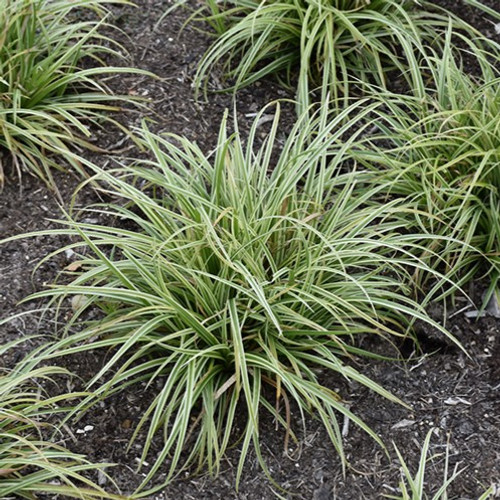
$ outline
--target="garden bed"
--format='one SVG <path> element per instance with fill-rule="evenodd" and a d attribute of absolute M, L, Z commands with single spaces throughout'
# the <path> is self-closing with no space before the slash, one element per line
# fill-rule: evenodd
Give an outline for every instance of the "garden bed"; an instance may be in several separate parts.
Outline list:
<path fill-rule="evenodd" d="M 255 500 L 273 498 L 275 491 L 284 497 L 310 500 L 380 498 L 397 492 L 401 465 L 391 444 L 395 445 L 412 470 L 416 471 L 426 433 L 433 429 L 429 455 L 436 457 L 427 464 L 426 483 L 430 491 L 438 489 L 444 479 L 446 446 L 449 451 L 448 474 L 456 467 L 464 470 L 449 487 L 449 498 L 476 499 L 494 484 L 500 495 L 500 319 L 488 315 L 475 320 L 465 315 L 474 308 L 461 298 L 446 310 L 446 327 L 462 344 L 469 356 L 447 340 L 422 327 L 419 336 L 422 354 L 405 345 L 406 361 L 354 360 L 359 370 L 411 406 L 409 410 L 376 395 L 365 387 L 323 374 L 323 384 L 340 392 L 352 411 L 366 422 L 388 446 L 388 455 L 365 433 L 344 421 L 345 453 L 350 465 L 345 472 L 323 426 L 311 416 L 299 437 L 299 443 L 283 450 L 284 432 L 278 432 L 272 419 L 263 414 L 260 435 L 262 453 L 276 484 L 270 482 L 251 453 L 245 464 L 239 488 L 235 490 L 236 465 L 239 459 L 239 445 L 231 449 L 222 463 L 219 476 L 213 479 L 202 472 L 194 476 L 184 473 L 150 499 L 208 499 L 231 498 Z M 131 54 L 129 64 L 155 73 L 160 79 L 139 75 L 111 76 L 105 83 L 116 93 L 148 98 L 147 110 L 130 109 L 116 118 L 127 127 L 139 126 L 144 118 L 153 120 L 149 126 L 153 131 L 176 133 L 196 142 L 207 153 L 216 143 L 219 124 L 226 109 L 233 110 L 232 96 L 227 94 L 210 94 L 207 102 L 194 100 L 192 82 L 197 63 L 209 44 L 209 38 L 189 25 L 181 30 L 189 14 L 185 9 L 175 9 L 154 31 L 153 26 L 171 3 L 164 1 L 144 0 L 139 8 L 115 7 L 113 21 L 123 32 L 113 34 Z M 141 449 L 141 438 L 127 451 L 127 444 L 148 403 L 148 393 L 134 388 L 105 400 L 86 414 L 79 422 L 69 424 L 69 432 L 63 437 L 65 446 L 73 451 L 84 454 L 93 462 L 111 462 L 117 464 L 108 472 L 124 494 L 131 494 L 141 481 L 143 471 L 137 472 Z M 67 243 L 67 237 L 32 238 L 0 245 L 0 319 L 40 305 L 36 303 L 17 305 L 19 301 L 57 279 L 58 273 L 73 262 L 71 255 L 63 254 L 35 269 L 40 260 Z M 58 199 L 36 179 L 25 174 L 20 188 L 14 177 L 7 182 L 0 197 L 0 237 L 4 237 L 58 226 L 50 220 L 62 218 Z M 235 102 L 241 134 L 246 134 L 257 112 L 268 102 L 294 96 L 268 78 L 239 91 Z M 6 342 L 22 336 L 51 334 L 51 317 L 23 316 L 1 327 L 0 340 Z M 136 154 L 131 143 L 120 130 L 107 127 L 95 131 L 95 144 L 112 152 L 112 158 L 125 159 Z M 65 366 L 84 380 L 91 378 L 106 362 L 106 355 L 85 354 L 64 359 Z M 499 32 L 485 15 L 470 16 L 453 1 L 444 0 L 435 2 L 457 11 L 489 36 L 500 38 Z M 55 179 L 66 209 L 79 180 L 67 173 L 57 173 Z M 39 338 L 25 343 L 1 363 L 8 367 L 39 343 Z M 97 199 L 94 191 L 87 187 L 76 198 L 76 207 L 82 207 Z M 290 128 L 295 119 L 293 105 L 283 110 L 283 130 Z M 468 292 L 479 304 L 485 284 L 480 282 L 471 284 Z M 110 156 L 85 153 L 88 159 L 100 165 L 109 164 Z M 372 345 L 375 341 L 367 337 L 360 342 L 386 354 L 387 346 Z M 437 307 L 432 313 L 436 320 L 442 321 L 443 311 Z M 483 3 L 498 9 L 498 0 Z M 153 455 L 162 447 L 159 442 L 153 445 Z M 298 420 L 297 409 L 292 408 L 292 418 Z M 390 356 L 398 357 L 395 348 Z"/>

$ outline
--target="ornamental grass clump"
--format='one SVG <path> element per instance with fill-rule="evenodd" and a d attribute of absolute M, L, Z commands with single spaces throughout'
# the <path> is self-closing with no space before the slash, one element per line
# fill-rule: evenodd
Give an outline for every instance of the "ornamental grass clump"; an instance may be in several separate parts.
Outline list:
<path fill-rule="evenodd" d="M 377 130 L 364 143 L 369 145 L 360 153 L 358 145 L 351 151 L 356 160 L 374 173 L 373 182 L 377 185 L 385 185 L 385 199 L 401 198 L 416 208 L 415 230 L 438 236 L 431 243 L 429 249 L 440 254 L 447 264 L 447 270 L 455 273 L 455 280 L 464 283 L 478 274 L 488 275 L 491 283 L 487 299 L 498 285 L 500 270 L 500 78 L 498 70 L 485 58 L 481 60 L 482 76 L 477 78 L 466 75 L 454 62 L 449 49 L 444 56 L 437 56 L 426 65 L 432 70 L 432 87 L 427 86 L 423 76 L 413 95 L 405 97 L 384 93 L 377 95 L 383 105 L 377 107 L 372 122 Z"/>
<path fill-rule="evenodd" d="M 211 69 L 221 62 L 226 77 L 234 82 L 232 89 L 237 90 L 269 74 L 276 74 L 288 84 L 298 74 L 298 98 L 304 112 L 309 102 L 309 87 L 322 86 L 335 96 L 350 96 L 352 81 L 370 82 L 384 86 L 389 72 L 394 71 L 393 78 L 407 77 L 417 68 L 429 45 L 440 46 L 443 32 L 450 22 L 457 31 L 456 35 L 466 47 L 488 45 L 491 50 L 497 50 L 497 45 L 483 37 L 471 26 L 446 10 L 425 1 L 403 0 L 229 0 L 222 2 L 208 1 L 202 19 L 209 22 L 219 37 L 208 50 L 200 63 L 195 79 L 197 90 L 206 85 Z M 474 0 L 465 1 L 500 19 L 500 14 Z"/>
<path fill-rule="evenodd" d="M 77 146 L 98 150 L 87 140 L 90 136 L 88 125 L 102 121 L 104 112 L 119 109 L 111 105 L 112 96 L 100 85 L 97 79 L 102 74 L 135 71 L 131 69 L 105 67 L 100 58 L 106 54 L 119 55 L 120 46 L 99 32 L 104 25 L 105 5 L 112 3 L 120 3 L 122 0 L 80 0 L 76 1 L 56 0 L 0 0 L 0 153 L 3 153 L 0 163 L 0 185 L 4 182 L 4 167 L 9 162 L 20 177 L 24 170 L 43 178 L 51 187 L 55 188 L 51 170 L 68 162 L 76 169 L 83 173 L 79 160 L 64 153 Z M 81 66 L 84 58 L 94 66 L 86 69 Z M 60 157 L 61 153 L 66 157 L 63 161 Z"/>
<path fill-rule="evenodd" d="M 456 464 L 450 471 L 450 446 L 449 439 L 446 445 L 444 453 L 430 454 L 431 439 L 436 430 L 431 429 L 426 436 L 420 454 L 417 471 L 412 473 L 409 466 L 396 446 L 394 446 L 400 465 L 400 474 L 401 478 L 399 483 L 398 494 L 385 494 L 384 498 L 395 500 L 447 500 L 456 496 L 449 496 L 451 493 L 452 485 L 456 480 L 467 468 L 467 466 L 459 469 L 460 462 Z M 429 481 L 427 472 L 430 465 L 437 466 L 436 462 L 444 462 L 442 466 L 443 470 L 443 477 L 441 482 L 437 488 L 433 488 L 433 492 L 430 491 Z M 493 485 L 476 498 L 479 500 L 486 500 L 494 498 L 496 487 Z"/>
<path fill-rule="evenodd" d="M 237 478 L 251 449 L 262 467 L 267 470 L 259 445 L 262 413 L 269 413 L 283 429 L 285 442 L 298 439 L 295 419 L 311 412 L 321 420 L 335 449 L 345 464 L 338 416 L 349 418 L 381 444 L 378 436 L 344 405 L 342 397 L 324 382 L 338 377 L 361 384 L 396 402 L 395 398 L 345 360 L 370 353 L 356 347 L 357 335 L 403 336 L 416 318 L 429 321 L 422 306 L 411 298 L 410 273 L 422 264 L 408 251 L 422 238 L 403 235 L 404 227 L 392 217 L 405 208 L 397 202 L 375 208 L 366 206 L 376 191 L 357 187 L 358 175 L 340 172 L 344 152 L 337 147 L 342 136 L 349 136 L 344 149 L 364 131 L 356 124 L 373 108 L 364 101 L 331 120 L 325 112 L 314 120 L 300 120 L 284 143 L 277 140 L 279 109 L 261 145 L 262 129 L 257 116 L 245 147 L 237 133 L 228 137 L 224 120 L 215 152 L 207 156 L 195 144 L 176 136 L 159 137 L 143 129 L 143 144 L 154 156 L 153 160 L 98 173 L 104 192 L 127 203 L 97 206 L 95 211 L 116 214 L 116 225 L 89 224 L 69 219 L 59 232 L 77 237 L 70 248 L 86 247 L 88 251 L 73 268 L 82 267 L 68 284 L 57 284 L 33 297 L 51 297 L 63 312 L 71 301 L 75 310 L 64 337 L 45 353 L 48 358 L 106 348 L 109 359 L 88 385 L 92 393 L 75 411 L 84 411 L 106 396 L 143 381 L 152 401 L 139 423 L 134 436 L 143 436 L 142 460 L 151 463 L 140 489 L 144 488 L 166 461 L 166 482 L 187 465 L 206 466 L 215 474 L 228 447 L 238 441 L 241 450 Z M 71 330 L 89 308 L 99 308 L 102 316 L 76 333 Z M 155 436 L 164 443 L 153 458 L 148 455 Z M 140 494 L 146 497 L 154 488 Z"/>
<path fill-rule="evenodd" d="M 421 451 L 417 472 L 412 474 L 409 467 L 397 447 L 394 445 L 400 465 L 401 473 L 401 479 L 399 485 L 400 494 L 396 495 L 384 495 L 385 498 L 396 500 L 447 500 L 450 486 L 463 471 L 458 469 L 458 463 L 449 475 L 449 443 L 447 443 L 444 455 L 444 471 L 442 483 L 438 489 L 432 496 L 428 490 L 426 478 L 426 470 L 430 463 L 443 456 L 440 454 L 429 456 L 430 441 L 435 430 L 431 429 L 426 436 Z M 486 492 L 479 500 L 485 500 L 489 497 Z"/>
<path fill-rule="evenodd" d="M 83 456 L 71 452 L 61 445 L 50 442 L 43 436 L 54 422 L 54 415 L 63 411 L 61 404 L 67 403 L 72 399 L 83 396 L 80 394 L 69 394 L 48 398 L 43 397 L 42 382 L 50 382 L 53 377 L 68 376 L 67 370 L 52 366 L 37 366 L 32 355 L 19 363 L 11 370 L 0 369 L 0 495 L 1 499 L 18 498 L 33 499 L 43 495 L 90 500 L 107 498 L 118 500 L 123 497 L 107 493 L 85 475 L 103 469 L 107 464 L 94 465 L 85 460 Z M 4 355 L 8 350 L 19 346 L 23 340 L 0 346 L 0 355 Z"/>

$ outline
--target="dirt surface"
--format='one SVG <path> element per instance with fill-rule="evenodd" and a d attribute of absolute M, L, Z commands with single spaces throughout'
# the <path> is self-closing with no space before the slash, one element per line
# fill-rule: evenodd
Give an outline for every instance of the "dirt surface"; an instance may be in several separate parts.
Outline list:
<path fill-rule="evenodd" d="M 417 468 L 419 449 L 428 431 L 434 428 L 430 454 L 436 457 L 429 463 L 426 479 L 429 492 L 435 492 L 443 482 L 446 444 L 449 450 L 449 472 L 455 467 L 464 470 L 452 484 L 450 498 L 475 499 L 490 486 L 496 483 L 500 492 L 500 320 L 487 316 L 477 320 L 467 319 L 467 303 L 459 301 L 447 314 L 447 327 L 461 342 L 470 356 L 444 342 L 437 342 L 424 331 L 420 334 L 423 357 L 406 352 L 410 360 L 394 362 L 357 360 L 357 368 L 407 403 L 411 409 L 392 404 L 362 387 L 339 380 L 325 378 L 324 383 L 340 391 L 352 410 L 377 432 L 389 448 L 385 451 L 355 426 L 346 424 L 345 451 L 351 466 L 344 472 L 325 432 L 317 420 L 308 418 L 299 443 L 285 453 L 283 449 L 283 435 L 276 431 L 274 423 L 263 414 L 261 431 L 262 451 L 276 484 L 272 484 L 258 467 L 254 455 L 246 463 L 238 492 L 234 488 L 239 451 L 237 446 L 228 453 L 217 478 L 184 474 L 149 499 L 272 499 L 278 491 L 285 498 L 316 500 L 377 499 L 386 494 L 396 494 L 400 475 L 400 466 L 391 443 L 395 444 L 413 471 Z M 207 152 L 214 146 L 223 111 L 234 108 L 231 95 L 211 94 L 207 102 L 195 101 L 191 84 L 196 65 L 209 43 L 210 38 L 190 25 L 180 30 L 190 13 L 182 9 L 175 10 L 154 32 L 153 27 L 161 15 L 171 5 L 168 1 L 142 0 L 140 8 L 116 7 L 112 21 L 123 31 L 115 36 L 130 53 L 128 64 L 154 72 L 160 79 L 134 75 L 109 78 L 105 83 L 115 92 L 149 98 L 147 109 L 129 111 L 116 117 L 127 127 L 134 128 L 147 118 L 153 131 L 177 133 L 195 141 Z M 110 473 L 124 494 L 133 492 L 143 476 L 143 471 L 137 472 L 138 458 L 142 449 L 141 434 L 127 452 L 127 444 L 148 401 L 154 394 L 136 388 L 107 400 L 70 426 L 73 432 L 90 424 L 95 428 L 64 443 L 73 450 L 87 454 L 92 461 L 117 463 Z M 71 262 L 71 255 L 62 254 L 36 268 L 37 263 L 68 242 L 65 236 L 14 241 L 0 246 L 0 320 L 42 305 L 35 303 L 17 305 L 20 300 L 54 280 L 62 269 Z M 0 196 L 0 238 L 31 231 L 57 227 L 50 219 L 62 219 L 59 200 L 36 179 L 25 176 L 21 191 L 15 178 L 8 182 Z M 244 135 L 255 113 L 271 100 L 294 97 L 271 80 L 266 80 L 238 93 L 237 116 Z M 39 323 L 39 315 L 25 315 L 0 326 L 0 341 L 5 342 L 23 336 L 50 333 L 52 325 L 48 317 Z M 114 152 L 114 159 L 137 155 L 130 140 L 119 130 L 106 126 L 95 134 L 95 144 Z M 64 361 L 68 368 L 87 381 L 99 370 L 104 360 L 100 355 L 88 354 Z M 454 9 L 491 36 L 498 36 L 486 16 L 458 6 L 458 1 L 440 0 L 435 3 Z M 79 179 L 62 172 L 56 178 L 66 210 Z M 32 339 L 1 362 L 9 366 L 42 340 Z M 85 189 L 76 200 L 76 209 L 98 199 L 91 189 Z M 293 106 L 285 106 L 285 128 L 294 121 Z M 106 156 L 87 155 L 89 159 L 101 165 L 113 160 Z M 485 4 L 498 9 L 498 0 L 491 0 Z M 467 64 L 473 72 L 474 60 Z M 153 455 L 160 445 L 154 443 Z"/>

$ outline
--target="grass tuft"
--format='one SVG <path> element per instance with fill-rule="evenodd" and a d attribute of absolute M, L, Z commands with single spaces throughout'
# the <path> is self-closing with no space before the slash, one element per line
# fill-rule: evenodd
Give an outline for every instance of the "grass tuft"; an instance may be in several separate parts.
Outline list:
<path fill-rule="evenodd" d="M 401 402 L 345 360 L 374 355 L 355 346 L 358 335 L 402 336 L 417 318 L 429 322 L 422 305 L 411 299 L 410 274 L 423 264 L 410 254 L 422 237 L 404 235 L 404 227 L 393 216 L 406 208 L 396 201 L 374 209 L 367 202 L 377 193 L 372 189 L 356 191 L 362 175 L 341 173 L 343 154 L 336 146 L 343 134 L 349 136 L 345 148 L 364 131 L 355 125 L 372 107 L 363 101 L 332 119 L 324 111 L 313 120 L 299 121 L 285 143 L 278 142 L 279 107 L 264 141 L 260 141 L 261 126 L 257 117 L 245 147 L 237 133 L 228 137 L 223 121 L 216 150 L 208 157 L 196 145 L 178 136 L 159 137 L 143 129 L 143 143 L 155 157 L 152 161 L 98 173 L 104 191 L 126 202 L 125 206 L 112 204 L 95 208 L 115 215 L 119 227 L 88 224 L 70 219 L 59 232 L 77 237 L 71 248 L 85 246 L 89 252 L 81 257 L 81 269 L 67 285 L 57 285 L 33 297 L 52 297 L 65 310 L 68 299 L 74 307 L 66 336 L 45 353 L 50 358 L 97 349 L 109 349 L 109 359 L 88 385 L 92 393 L 74 411 L 84 411 L 104 397 L 143 382 L 154 399 L 138 424 L 135 437 L 144 435 L 142 461 L 147 459 L 155 435 L 164 441 L 140 488 L 144 488 L 168 459 L 166 482 L 188 465 L 205 466 L 215 475 L 228 446 L 239 440 L 242 454 L 237 467 L 237 483 L 250 450 L 268 474 L 259 446 L 261 413 L 268 412 L 282 426 L 286 442 L 298 439 L 290 408 L 295 403 L 302 421 L 308 412 L 319 417 L 342 461 L 346 465 L 338 416 L 350 419 L 382 445 L 377 435 L 343 403 L 342 397 L 325 384 L 321 373 L 357 382 L 393 401 Z M 90 307 L 101 309 L 103 317 L 75 333 L 71 328 Z"/>
<path fill-rule="evenodd" d="M 384 495 L 384 497 L 394 500 L 448 500 L 447 492 L 452 482 L 462 473 L 464 469 L 458 470 L 458 463 L 449 476 L 449 445 L 446 446 L 444 462 L 444 476 L 443 481 L 438 490 L 431 496 L 426 493 L 427 489 L 425 479 L 426 470 L 428 463 L 434 461 L 439 455 L 428 457 L 431 438 L 434 430 L 430 429 L 423 443 L 417 472 L 413 475 L 398 448 L 394 445 L 401 467 L 401 480 L 399 484 L 401 495 Z"/>
<path fill-rule="evenodd" d="M 80 162 L 73 156 L 64 154 L 77 146 L 99 151 L 89 140 L 90 135 L 89 124 L 101 122 L 106 112 L 119 109 L 110 103 L 121 99 L 110 95 L 98 81 L 99 75 L 138 71 L 130 68 L 104 67 L 101 57 L 107 54 L 119 55 L 120 46 L 100 32 L 105 24 L 106 6 L 112 3 L 121 3 L 121 0 L 79 0 L 69 2 L 65 0 L 0 0 L 0 147 L 3 151 L 3 160 L 0 159 L 0 185 L 6 180 L 3 165 L 7 162 L 12 164 L 20 178 L 23 170 L 39 176 L 51 187 L 57 189 L 50 169 L 62 167 L 61 154 L 79 173 L 84 173 Z M 94 66 L 86 69 L 82 68 L 84 58 Z"/>
<path fill-rule="evenodd" d="M 448 271 L 455 273 L 455 280 L 464 283 L 480 274 L 488 275 L 491 283 L 487 300 L 498 285 L 500 274 L 500 86 L 500 74 L 486 57 L 481 60 L 482 76 L 477 78 L 466 75 L 454 61 L 450 50 L 445 50 L 444 56 L 437 56 L 427 65 L 433 71 L 431 88 L 422 76 L 415 87 L 413 96 L 400 96 L 382 92 L 377 97 L 382 105 L 376 108 L 372 120 L 375 130 L 366 140 L 367 147 L 358 155 L 359 144 L 351 151 L 358 162 L 373 172 L 375 185 L 385 185 L 385 196 L 378 201 L 399 198 L 413 204 L 419 216 L 415 219 L 413 231 L 426 232 L 437 236 L 429 248 L 442 256 L 447 263 Z"/>
<path fill-rule="evenodd" d="M 17 364 L 10 372 L 4 369 L 0 370 L 0 495 L 1 499 L 16 498 L 34 499 L 43 494 L 90 500 L 106 499 L 119 500 L 126 497 L 107 493 L 87 477 L 87 473 L 104 469 L 108 464 L 91 464 L 82 456 L 71 452 L 59 444 L 51 443 L 43 438 L 43 429 L 49 426 L 49 419 L 53 420 L 54 415 L 69 410 L 60 405 L 85 394 L 66 394 L 50 398 L 43 398 L 42 382 L 50 382 L 53 377 L 69 375 L 67 371 L 59 367 L 49 366 L 37 366 L 32 355 Z M 8 350 L 19 346 L 24 339 L 0 346 L 0 355 L 4 355 Z"/>
<path fill-rule="evenodd" d="M 276 74 L 288 84 L 298 76 L 298 99 L 301 106 L 300 112 L 305 112 L 310 102 L 310 87 L 322 87 L 336 98 L 353 94 L 352 81 L 370 82 L 385 87 L 388 73 L 393 72 L 391 78 L 409 77 L 419 66 L 419 61 L 425 56 L 428 46 L 438 47 L 450 22 L 456 31 L 456 39 L 460 38 L 466 47 L 472 46 L 477 49 L 486 45 L 492 50 L 499 50 L 493 41 L 489 42 L 474 28 L 446 10 L 426 1 L 402 0 L 274 0 L 261 2 L 256 0 L 230 0 L 222 2 L 207 1 L 202 19 L 210 24 L 219 36 L 208 50 L 199 65 L 195 80 L 197 91 L 206 86 L 210 72 L 215 65 L 221 63 L 226 78 L 235 82 L 229 89 L 237 90 L 270 74 Z M 476 1 L 468 0 L 468 3 L 491 13 L 489 9 Z"/>

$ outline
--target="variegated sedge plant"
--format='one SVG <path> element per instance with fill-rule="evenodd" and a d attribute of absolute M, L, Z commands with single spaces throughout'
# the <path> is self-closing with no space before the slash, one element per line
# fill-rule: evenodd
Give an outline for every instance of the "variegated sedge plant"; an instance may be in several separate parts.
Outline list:
<path fill-rule="evenodd" d="M 126 499 L 122 496 L 108 493 L 88 478 L 88 474 L 105 468 L 108 464 L 92 464 L 82 456 L 69 451 L 63 446 L 49 440 L 43 435 L 48 433 L 47 429 L 55 424 L 54 416 L 68 410 L 63 405 L 71 405 L 70 401 L 86 395 L 82 393 L 65 394 L 51 397 L 44 397 L 41 382 L 53 382 L 52 378 L 70 375 L 65 369 L 54 366 L 42 366 L 37 363 L 35 353 L 32 353 L 9 370 L 5 368 L 0 369 L 0 495 L 1 499 L 18 498 L 33 499 L 42 494 L 89 500 L 110 499 L 115 500 Z M 0 346 L 0 355 L 4 355 L 11 349 L 17 348 L 28 339 L 25 338 Z"/>
<path fill-rule="evenodd" d="M 457 478 L 467 467 L 459 468 L 459 464 L 456 464 L 450 472 L 449 456 L 450 450 L 449 441 L 446 445 L 443 461 L 443 452 L 429 456 L 429 451 L 431 447 L 431 440 L 435 430 L 431 429 L 427 434 L 422 445 L 417 471 L 412 473 L 400 450 L 394 445 L 395 450 L 400 464 L 401 474 L 401 478 L 399 484 L 399 494 L 388 494 L 383 497 L 394 500 L 449 500 L 451 485 Z M 432 491 L 426 476 L 426 473 L 430 464 L 437 460 L 443 462 L 443 479 Z M 478 500 L 487 500 L 491 498 L 495 491 L 495 486 L 492 486 L 481 494 Z"/>
<path fill-rule="evenodd" d="M 242 450 L 236 473 L 239 482 L 248 453 L 252 452 L 269 476 L 260 446 L 260 420 L 266 411 L 282 426 L 285 442 L 299 439 L 291 418 L 291 404 L 303 419 L 310 412 L 320 419 L 342 463 L 346 465 L 338 417 L 348 418 L 382 445 L 376 431 L 368 427 L 318 375 L 323 369 L 333 381 L 337 377 L 357 382 L 393 401 L 399 401 L 378 384 L 358 371 L 351 361 L 360 356 L 376 356 L 355 346 L 357 335 L 406 336 L 416 318 L 432 323 L 446 335 L 450 335 L 425 315 L 424 304 L 413 300 L 410 275 L 424 264 L 414 257 L 414 248 L 423 242 L 421 236 L 405 234 L 404 207 L 398 200 L 373 208 L 370 203 L 378 189 L 364 189 L 362 172 L 345 173 L 341 168 L 346 151 L 368 125 L 359 125 L 374 109 L 367 101 L 360 101 L 333 118 L 325 107 L 312 119 L 308 116 L 298 121 L 278 154 L 279 106 L 274 109 L 275 117 L 261 145 L 260 115 L 254 122 L 245 146 L 238 131 L 228 137 L 224 118 L 216 149 L 208 155 L 187 139 L 173 135 L 157 136 L 144 128 L 142 142 L 155 158 L 98 172 L 93 182 L 101 183 L 102 190 L 125 203 L 98 205 L 93 209 L 116 217 L 116 225 L 90 224 L 70 218 L 50 234 L 71 234 L 75 240 L 65 249 L 85 247 L 75 276 L 31 297 L 53 299 L 62 313 L 72 301 L 77 310 L 65 327 L 63 337 L 44 353 L 47 359 L 98 349 L 108 349 L 109 359 L 87 386 L 91 393 L 73 411 L 78 415 L 109 395 L 145 381 L 153 399 L 136 428 L 134 439 L 144 435 L 142 459 L 152 463 L 135 497 L 146 497 L 163 486 L 147 486 L 163 466 L 167 482 L 188 466 L 205 467 L 216 475 L 228 446 L 238 442 Z M 99 309 L 103 316 L 97 321 L 81 323 L 90 307 Z M 160 452 L 151 458 L 149 454 L 155 436 L 163 442 Z"/>
<path fill-rule="evenodd" d="M 383 186 L 386 194 L 378 202 L 399 198 L 414 205 L 416 212 L 426 214 L 415 218 L 413 231 L 421 231 L 437 236 L 429 245 L 429 257 L 438 252 L 446 263 L 447 271 L 454 274 L 453 280 L 461 285 L 481 275 L 489 277 L 490 285 L 485 297 L 487 302 L 495 291 L 499 295 L 500 263 L 500 71 L 498 65 L 500 59 L 486 53 L 476 53 L 480 75 L 468 76 L 457 63 L 452 56 L 450 29 L 444 52 L 428 56 L 426 70 L 420 73 L 420 80 L 416 76 L 411 95 L 401 96 L 375 89 L 372 96 L 382 104 L 376 108 L 372 118 L 373 132 L 351 149 L 351 157 L 366 169 L 373 171 L 373 184 Z M 455 241 L 462 241 L 458 247 Z M 425 274 L 418 279 L 425 280 Z"/>
<path fill-rule="evenodd" d="M 0 0 L 0 145 L 3 155 L 0 165 L 0 185 L 5 181 L 4 165 L 11 164 L 18 176 L 27 171 L 40 177 L 53 188 L 57 189 L 52 176 L 52 170 L 68 163 L 80 173 L 84 172 L 79 161 L 72 155 L 65 155 L 66 151 L 77 146 L 89 149 L 98 150 L 90 141 L 89 123 L 99 124 L 105 117 L 107 111 L 118 110 L 116 103 L 125 98 L 111 95 L 99 82 L 99 75 L 140 71 L 132 68 L 104 66 L 102 59 L 105 54 L 119 56 L 123 48 L 101 32 L 105 24 L 106 7 L 112 3 L 127 3 L 126 0 L 78 0 L 69 2 L 65 0 Z M 84 58 L 92 62 L 93 67 L 83 68 L 82 62 Z"/>
<path fill-rule="evenodd" d="M 217 64 L 221 63 L 226 78 L 233 82 L 228 89 L 237 90 L 269 74 L 275 74 L 287 84 L 298 79 L 299 112 L 304 112 L 310 104 L 310 88 L 321 87 L 335 97 L 345 96 L 346 100 L 355 93 L 353 82 L 369 82 L 385 86 L 388 72 L 393 79 L 411 78 L 411 73 L 420 68 L 420 60 L 429 46 L 439 46 L 449 22 L 454 26 L 456 40 L 460 39 L 465 46 L 484 47 L 498 52 L 498 44 L 483 36 L 473 27 L 447 10 L 427 1 L 403 0 L 228 0 L 221 2 L 207 0 L 204 7 L 193 16 L 209 23 L 215 30 L 217 38 L 207 51 L 200 63 L 195 78 L 195 85 L 198 91 L 207 85 L 210 73 Z M 464 0 L 467 5 L 481 10 L 500 21 L 500 14 L 477 0 Z"/>
<path fill-rule="evenodd" d="M 429 456 L 429 449 L 434 431 L 432 428 L 426 435 L 420 454 L 420 458 L 417 471 L 413 474 L 398 448 L 394 445 L 395 450 L 401 467 L 401 479 L 399 485 L 400 494 L 394 495 L 384 495 L 384 497 L 394 500 L 422 500 L 426 499 L 439 500 L 448 500 L 447 493 L 451 484 L 461 473 L 464 469 L 459 470 L 457 465 L 449 475 L 449 442 L 446 446 L 444 461 L 444 473 L 442 482 L 431 497 L 429 487 L 426 483 L 426 470 L 431 462 L 435 460 L 436 456 Z"/>

